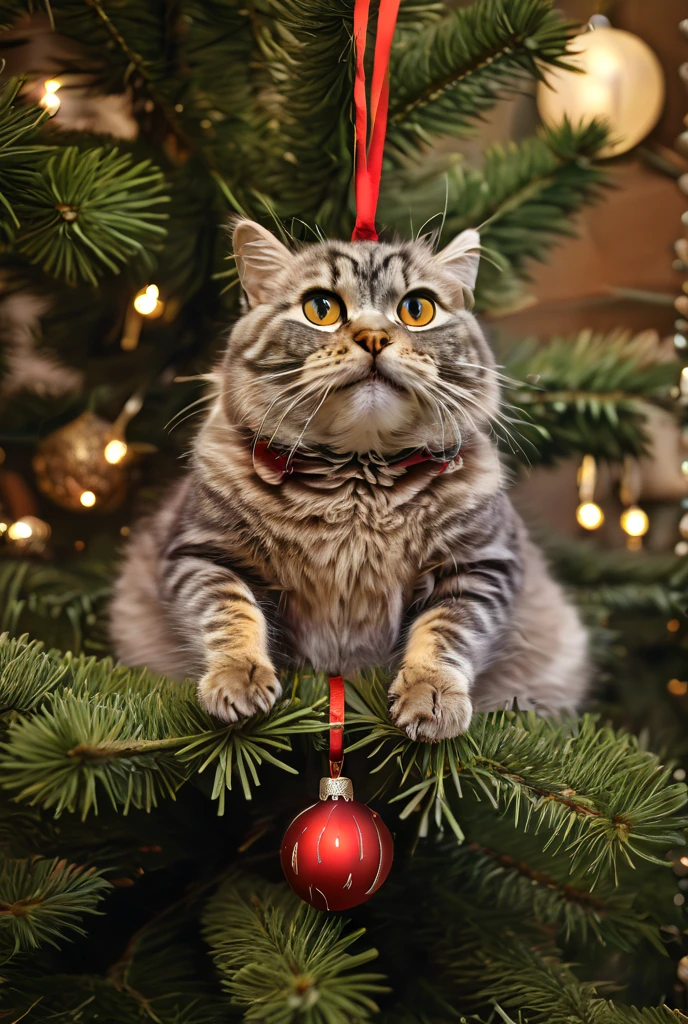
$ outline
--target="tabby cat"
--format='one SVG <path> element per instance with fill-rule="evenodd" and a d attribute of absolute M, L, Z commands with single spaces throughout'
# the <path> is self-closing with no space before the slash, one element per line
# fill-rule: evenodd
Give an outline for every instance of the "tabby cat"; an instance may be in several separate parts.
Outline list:
<path fill-rule="evenodd" d="M 196 677 L 200 701 L 211 713 L 228 722 L 268 710 L 281 695 L 280 667 L 306 663 L 325 673 L 349 675 L 367 666 L 386 666 L 394 675 L 389 691 L 390 717 L 414 739 L 436 741 L 466 731 L 473 712 L 517 702 L 547 712 L 574 709 L 586 691 L 589 673 L 585 630 L 509 501 L 491 426 L 499 407 L 499 373 L 470 305 L 479 262 L 479 236 L 466 230 L 439 253 L 428 240 L 392 243 L 324 241 L 290 250 L 259 224 L 241 219 L 234 229 L 234 251 L 248 309 L 232 330 L 225 357 L 212 375 L 211 409 L 195 440 L 190 469 L 150 519 L 133 532 L 112 604 L 112 633 L 120 659 L 177 678 Z"/>

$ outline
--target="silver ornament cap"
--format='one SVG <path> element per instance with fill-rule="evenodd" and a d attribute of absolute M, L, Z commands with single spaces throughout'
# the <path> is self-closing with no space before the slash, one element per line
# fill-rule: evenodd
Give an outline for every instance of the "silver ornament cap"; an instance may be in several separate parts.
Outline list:
<path fill-rule="evenodd" d="M 335 799 L 343 798 L 346 802 L 353 800 L 353 785 L 350 779 L 341 776 L 336 778 L 328 777 L 323 777 L 320 781 L 319 794 L 320 800 Z"/>

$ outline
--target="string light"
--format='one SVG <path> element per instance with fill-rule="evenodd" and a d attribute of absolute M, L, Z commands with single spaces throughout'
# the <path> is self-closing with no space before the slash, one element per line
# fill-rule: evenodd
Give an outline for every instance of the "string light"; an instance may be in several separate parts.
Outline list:
<path fill-rule="evenodd" d="M 133 301 L 134 309 L 141 315 L 155 318 L 161 315 L 164 310 L 164 304 L 159 298 L 159 289 L 157 285 L 153 284 L 149 284 L 139 291 Z"/>
<path fill-rule="evenodd" d="M 49 79 L 44 82 L 44 94 L 38 103 L 48 112 L 51 117 L 55 115 L 60 108 L 61 102 L 56 92 L 61 88 L 61 83 L 56 79 Z"/>
<path fill-rule="evenodd" d="M 649 526 L 649 519 L 644 510 L 637 506 L 633 505 L 625 509 L 621 515 L 620 519 L 621 527 L 628 536 L 632 538 L 639 538 L 643 536 L 648 532 Z"/>
<path fill-rule="evenodd" d="M 604 523 L 604 514 L 599 505 L 592 501 L 580 503 L 576 510 L 576 518 L 579 525 L 588 530 L 596 530 Z"/>
<path fill-rule="evenodd" d="M 93 507 L 96 503 L 96 495 L 91 490 L 86 490 L 81 493 L 79 498 L 81 505 L 87 508 Z"/>
<path fill-rule="evenodd" d="M 7 530 L 8 528 L 8 524 L 4 522 L 0 522 L 0 535 L 4 534 Z"/>
<path fill-rule="evenodd" d="M 108 464 L 115 465 L 121 462 L 127 454 L 128 447 L 125 442 L 119 439 L 112 439 L 105 447 L 104 452 L 104 456 Z"/>
<path fill-rule="evenodd" d="M 10 525 L 7 531 L 8 538 L 14 541 L 17 540 L 27 540 L 32 537 L 33 531 L 31 524 L 25 520 L 20 519 Z"/>

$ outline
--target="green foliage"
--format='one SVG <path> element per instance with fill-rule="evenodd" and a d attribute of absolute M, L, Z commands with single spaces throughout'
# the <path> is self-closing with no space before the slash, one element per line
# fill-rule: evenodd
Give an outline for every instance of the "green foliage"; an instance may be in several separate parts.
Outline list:
<path fill-rule="evenodd" d="M 424 149 L 433 136 L 464 133 L 471 120 L 480 117 L 508 92 L 521 90 L 525 82 L 542 78 L 545 67 L 568 67 L 564 59 L 567 43 L 577 29 L 564 21 L 548 0 L 477 0 L 471 6 L 452 11 L 420 32 L 406 35 L 395 49 L 391 73 L 393 89 L 390 107 L 389 145 L 407 155 L 412 155 L 419 145 Z"/>
<path fill-rule="evenodd" d="M 346 951 L 364 935 L 364 929 L 346 933 L 343 918 L 328 918 L 302 903 L 285 885 L 275 886 L 257 880 L 233 877 L 229 879 L 211 899 L 205 912 L 205 934 L 225 988 L 235 1003 L 246 1008 L 243 1020 L 280 1024 L 301 1020 L 306 1024 L 348 1024 L 352 1021 L 368 1021 L 377 1010 L 373 995 L 386 991 L 383 974 L 360 973 L 360 968 L 377 957 L 375 948 L 351 954 Z"/>
<path fill-rule="evenodd" d="M 0 631 L 17 635 L 27 632 L 49 644 L 79 653 L 84 644 L 104 646 L 104 603 L 110 592 L 111 573 L 101 566 L 88 564 L 65 566 L 53 563 L 43 564 L 22 559 L 7 558 L 0 561 Z"/>
<path fill-rule="evenodd" d="M 85 281 L 95 285 L 99 276 L 106 272 L 118 273 L 122 265 L 135 256 L 150 257 L 150 252 L 166 235 L 161 223 L 167 215 L 155 209 L 170 199 L 162 194 L 166 186 L 162 173 L 147 160 L 135 163 L 130 154 L 119 154 L 117 149 L 91 149 L 81 153 L 76 147 L 67 147 L 58 155 L 50 157 L 42 170 L 27 184 L 19 211 L 22 229 L 17 238 L 18 249 L 42 269 L 69 284 Z"/>
<path fill-rule="evenodd" d="M 606 177 L 593 159 L 606 140 L 606 129 L 598 122 L 575 126 L 566 121 L 556 128 L 541 128 L 537 135 L 506 147 L 498 145 L 488 148 L 482 169 L 466 165 L 459 157 L 448 166 L 429 156 L 422 168 L 391 172 L 384 178 L 379 219 L 405 232 L 410 213 L 417 229 L 423 221 L 428 229 L 441 228 L 440 244 L 444 244 L 463 229 L 476 227 L 480 230 L 483 255 L 476 293 L 477 309 L 501 308 L 514 301 L 517 278 L 527 273 L 529 260 L 543 260 L 558 237 L 575 234 L 574 214 L 584 204 L 596 201 Z"/>
<path fill-rule="evenodd" d="M 573 545 L 551 544 L 550 555 L 561 578 L 565 579 L 578 605 L 587 616 L 599 618 L 616 612 L 653 613 L 661 617 L 662 629 L 666 617 L 684 616 L 688 608 L 688 563 L 686 559 L 670 554 L 639 553 L 623 551 L 603 551 L 591 543 Z"/>
<path fill-rule="evenodd" d="M 669 407 L 670 389 L 678 381 L 681 365 L 678 361 L 665 361 L 658 357 L 658 338 L 653 334 L 631 335 L 629 331 L 617 330 L 605 335 L 584 330 L 575 338 L 556 338 L 541 346 L 535 341 L 526 342 L 510 351 L 507 358 L 507 369 L 512 378 L 533 381 L 532 387 L 511 389 L 507 392 L 511 407 L 522 415 L 514 437 L 522 449 L 511 448 L 525 460 L 531 462 L 548 462 L 577 453 L 589 453 L 601 459 L 621 461 L 625 455 L 639 456 L 648 453 L 649 439 L 645 428 L 647 412 L 651 405 Z"/>
<path fill-rule="evenodd" d="M 405 801 L 399 816 L 402 820 L 413 813 L 419 814 L 419 835 L 427 835 L 431 816 L 438 828 L 446 823 L 461 841 L 465 835 L 455 812 L 465 786 L 514 818 L 514 826 L 543 828 L 550 834 L 546 844 L 570 856 L 572 868 L 583 864 L 594 879 L 606 876 L 617 877 L 619 861 L 633 865 L 637 859 L 656 860 L 651 847 L 679 841 L 677 830 L 685 823 L 679 814 L 685 802 L 686 786 L 670 782 L 671 773 L 655 757 L 640 749 L 636 738 L 599 727 L 591 716 L 559 722 L 529 713 L 503 712 L 475 716 L 467 734 L 432 745 L 411 741 L 405 732 L 392 724 L 386 712 L 386 692 L 379 677 L 370 676 L 364 686 L 349 687 L 348 698 L 356 713 L 348 721 L 365 734 L 348 748 L 349 752 L 372 746 L 373 774 L 395 763 L 401 771 L 401 788 L 389 802 Z"/>
<path fill-rule="evenodd" d="M 43 157 L 47 147 L 39 145 L 34 141 L 40 127 L 48 117 L 47 112 L 31 106 L 19 106 L 16 102 L 23 83 L 22 79 L 15 78 L 9 80 L 0 90 L 0 238 L 10 242 L 20 224 L 14 207 L 31 168 Z"/>
<path fill-rule="evenodd" d="M 274 753 L 291 751 L 291 735 L 321 730 L 322 697 L 316 684 L 300 680 L 304 698 L 285 699 L 270 713 L 227 726 L 212 718 L 198 705 L 193 684 L 178 685 L 139 670 L 115 669 L 111 660 L 43 654 L 40 645 L 0 639 L 0 694 L 3 706 L 32 714 L 10 720 L 5 743 L 0 748 L 0 761 L 5 771 L 4 785 L 25 801 L 54 811 L 55 815 L 78 811 L 83 818 L 97 810 L 103 795 L 112 807 L 127 813 L 130 808 L 153 809 L 162 798 L 172 798 L 185 781 L 214 764 L 213 798 L 218 800 L 218 813 L 225 813 L 225 792 L 238 779 L 245 797 L 250 800 L 253 787 L 260 784 L 258 769 L 266 762 L 293 773 L 295 769 Z"/>
<path fill-rule="evenodd" d="M 95 907 L 103 899 L 111 886 L 93 869 L 85 870 L 63 860 L 49 861 L 37 858 L 32 860 L 5 860 L 0 867 L 0 946 L 6 955 L 34 949 L 46 943 L 57 947 L 58 941 L 70 933 L 85 935 L 85 931 L 80 922 L 83 915 L 97 913 Z"/>

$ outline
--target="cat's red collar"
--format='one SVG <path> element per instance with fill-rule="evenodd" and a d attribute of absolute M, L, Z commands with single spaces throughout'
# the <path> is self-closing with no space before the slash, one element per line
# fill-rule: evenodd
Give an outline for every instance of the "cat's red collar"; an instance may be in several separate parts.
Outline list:
<path fill-rule="evenodd" d="M 281 483 L 284 477 L 298 471 L 301 456 L 294 457 L 292 452 L 271 448 L 268 441 L 256 441 L 252 447 L 253 464 L 261 478 L 270 483 L 277 484 Z M 451 450 L 440 452 L 433 452 L 428 448 L 408 454 L 403 453 L 396 458 L 386 459 L 383 465 L 396 468 L 408 468 L 424 462 L 433 462 L 438 466 L 436 475 L 441 475 L 459 456 L 460 445 L 456 444 Z M 337 461 L 341 464 L 341 456 Z"/>

